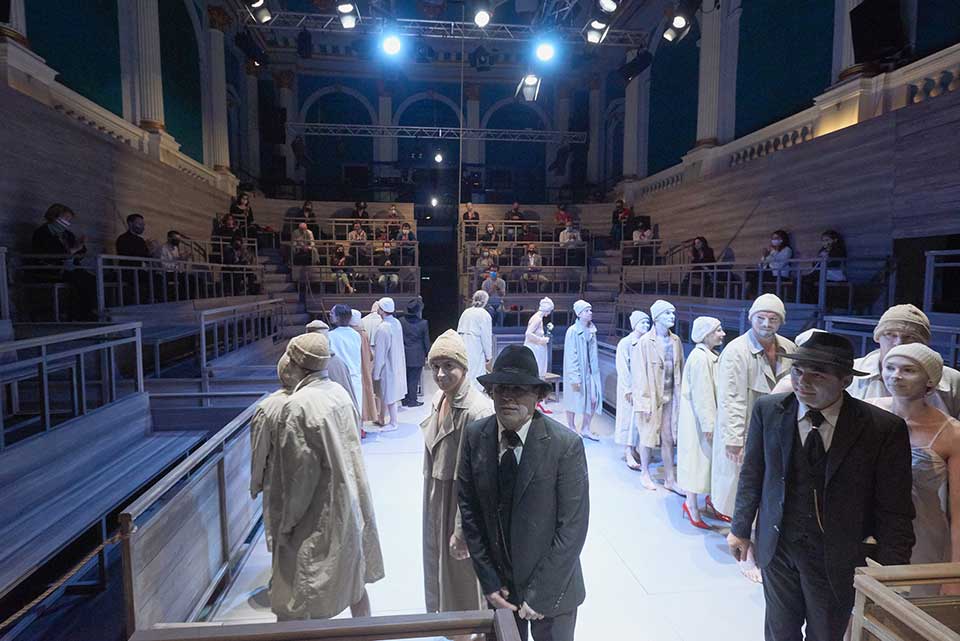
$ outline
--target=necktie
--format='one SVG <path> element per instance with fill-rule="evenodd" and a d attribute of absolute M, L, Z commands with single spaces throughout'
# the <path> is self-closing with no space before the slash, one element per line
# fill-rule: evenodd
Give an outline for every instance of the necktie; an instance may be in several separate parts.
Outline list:
<path fill-rule="evenodd" d="M 500 534 L 506 556 L 506 562 L 510 567 L 510 542 L 511 538 L 510 533 L 513 497 L 519 466 L 513 448 L 523 445 L 516 432 L 504 430 L 501 437 L 505 442 L 506 448 L 499 460 L 499 503 L 498 508 L 499 514 Z"/>
<path fill-rule="evenodd" d="M 811 423 L 812 428 L 810 432 L 807 436 L 804 448 L 808 463 L 812 469 L 816 470 L 820 468 L 826 456 L 826 452 L 823 440 L 818 428 L 821 426 L 825 419 L 822 413 L 818 410 L 809 410 L 806 415 L 807 420 Z"/>

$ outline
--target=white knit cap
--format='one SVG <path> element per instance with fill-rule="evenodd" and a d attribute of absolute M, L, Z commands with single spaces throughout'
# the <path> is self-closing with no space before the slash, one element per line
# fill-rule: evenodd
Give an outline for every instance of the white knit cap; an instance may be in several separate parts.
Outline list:
<path fill-rule="evenodd" d="M 781 318 L 782 323 L 786 321 L 786 312 L 784 304 L 780 298 L 775 295 L 770 293 L 766 293 L 758 297 L 753 303 L 748 314 L 748 318 L 752 319 L 755 314 L 761 312 L 768 312 L 778 314 Z"/>
<path fill-rule="evenodd" d="M 350 327 L 357 327 L 361 325 L 362 315 L 360 311 L 356 309 L 351 309 L 351 320 L 349 324 Z"/>
<path fill-rule="evenodd" d="M 428 354 L 428 363 L 438 358 L 449 358 L 459 363 L 465 369 L 469 369 L 469 358 L 465 344 L 460 335 L 454 329 L 449 329 L 438 337 L 431 347 Z"/>
<path fill-rule="evenodd" d="M 329 325 L 322 321 L 323 320 L 316 319 L 307 324 L 306 328 L 308 332 L 324 332 L 329 330 Z"/>
<path fill-rule="evenodd" d="M 667 301 L 659 299 L 653 303 L 651 307 L 651 317 L 654 322 L 661 314 L 672 311 L 675 311 L 675 306 Z"/>
<path fill-rule="evenodd" d="M 383 297 L 378 301 L 379 309 L 387 313 L 391 314 L 395 312 L 395 304 L 393 299 L 389 297 Z"/>
<path fill-rule="evenodd" d="M 278 377 L 281 383 L 284 388 L 292 391 L 299 381 L 299 373 L 294 367 L 288 354 L 284 353 L 280 358 L 278 362 L 277 369 Z"/>
<path fill-rule="evenodd" d="M 631 313 L 629 318 L 631 329 L 635 330 L 641 322 L 642 320 L 646 320 L 649 324 L 650 318 L 644 311 L 636 310 Z"/>
<path fill-rule="evenodd" d="M 801 346 L 809 340 L 815 333 L 820 333 L 825 331 L 817 328 L 811 328 L 799 334 L 795 337 L 794 342 L 797 347 Z"/>
<path fill-rule="evenodd" d="M 943 366 L 943 359 L 939 353 L 927 346 L 920 343 L 911 343 L 898 345 L 889 350 L 884 357 L 883 361 L 885 365 L 887 360 L 893 356 L 899 356 L 907 358 L 915 362 L 924 370 L 933 386 L 938 386 L 942 378 Z"/>
<path fill-rule="evenodd" d="M 707 316 L 701 316 L 696 318 L 693 322 L 691 330 L 691 339 L 693 343 L 701 343 L 707 335 L 719 328 L 722 324 L 720 320 L 716 318 Z"/>
<path fill-rule="evenodd" d="M 573 309 L 575 313 L 578 317 L 585 311 L 588 309 L 592 309 L 592 305 L 584 300 L 581 299 L 576 301 L 573 305 Z"/>
<path fill-rule="evenodd" d="M 309 371 L 316 371 L 325 369 L 332 354 L 327 336 L 322 333 L 313 332 L 299 335 L 290 340 L 286 349 L 286 353 L 292 362 Z"/>
<path fill-rule="evenodd" d="M 549 313 L 553 311 L 555 307 L 554 302 L 548 297 L 544 297 L 539 303 L 538 311 L 542 313 Z"/>
<path fill-rule="evenodd" d="M 874 332 L 874 340 L 879 342 L 879 338 L 886 330 L 906 330 L 917 335 L 921 342 L 929 343 L 931 336 L 930 321 L 924 312 L 911 304 L 904 304 L 891 307 L 885 311 L 878 322 Z"/>

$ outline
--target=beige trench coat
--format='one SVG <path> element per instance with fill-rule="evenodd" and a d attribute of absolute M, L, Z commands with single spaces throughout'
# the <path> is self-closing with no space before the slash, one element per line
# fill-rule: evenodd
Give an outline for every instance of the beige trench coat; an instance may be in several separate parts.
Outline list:
<path fill-rule="evenodd" d="M 374 392 L 372 376 L 373 360 L 373 353 L 369 338 L 365 330 L 361 326 L 352 328 L 359 333 L 361 337 L 361 372 L 363 393 L 362 397 L 361 418 L 364 421 L 376 421 L 379 417 L 379 410 L 377 406 L 377 398 Z"/>
<path fill-rule="evenodd" d="M 456 533 L 461 537 L 456 477 L 466 424 L 493 415 L 493 405 L 489 397 L 475 389 L 468 376 L 465 380 L 451 402 L 451 410 L 442 425 L 438 421 L 440 406 L 444 398 L 443 391 L 438 391 L 433 398 L 431 415 L 421 423 L 424 441 L 423 544 L 424 587 L 427 612 L 439 612 L 484 609 L 485 603 L 471 560 L 456 560 L 450 555 L 449 542 L 452 534 Z"/>
<path fill-rule="evenodd" d="M 278 440 L 279 427 L 284 406 L 289 398 L 289 392 L 285 389 L 277 390 L 260 402 L 251 421 L 251 476 L 250 487 L 251 497 L 255 498 L 262 492 L 262 507 L 265 537 L 268 551 L 272 551 L 278 515 L 280 511 L 277 493 L 273 492 L 273 487 L 279 487 L 277 476 Z"/>
<path fill-rule="evenodd" d="M 677 453 L 677 481 L 682 489 L 697 494 L 706 494 L 710 493 L 712 445 L 707 438 L 707 434 L 712 434 L 716 421 L 717 408 L 716 387 L 716 366 L 719 356 L 700 342 L 690 354 L 683 371 L 678 424 Z"/>
<path fill-rule="evenodd" d="M 281 506 L 274 543 L 271 606 L 279 620 L 331 618 L 361 599 L 366 585 L 384 578 L 384 567 L 371 496 L 361 451 L 356 412 L 346 390 L 326 377 L 324 373 L 313 373 L 299 384 L 284 407 L 279 437 L 280 502 Z"/>
<path fill-rule="evenodd" d="M 664 422 L 663 409 L 665 404 L 663 398 L 665 360 L 666 356 L 664 347 L 654 327 L 640 337 L 633 349 L 631 357 L 631 369 L 633 377 L 633 409 L 636 415 L 639 446 L 655 448 L 660 446 L 660 429 Z M 676 428 L 679 410 L 679 400 L 684 359 L 682 344 L 678 336 L 671 332 L 670 337 L 673 347 L 673 399 L 670 403 L 673 413 L 669 423 Z"/>
<path fill-rule="evenodd" d="M 615 443 L 619 445 L 634 447 L 638 445 L 639 437 L 632 402 L 627 400 L 626 395 L 632 391 L 633 377 L 631 360 L 634 355 L 634 349 L 640 337 L 632 332 L 618 342 L 615 353 L 615 361 L 617 376 L 617 399 L 615 423 Z"/>
<path fill-rule="evenodd" d="M 772 369 L 760 344 L 750 330 L 729 343 L 722 351 L 717 366 L 717 392 L 718 412 L 714 436 L 711 478 L 711 495 L 714 506 L 724 515 L 732 517 L 740 471 L 740 465 L 729 460 L 726 455 L 725 445 L 742 447 L 745 442 L 748 425 L 756 400 L 762 396 L 771 393 L 777 382 L 787 374 L 791 364 L 789 359 L 779 359 L 776 372 Z M 778 351 L 791 354 L 797 350 L 794 342 L 777 335 Z"/>

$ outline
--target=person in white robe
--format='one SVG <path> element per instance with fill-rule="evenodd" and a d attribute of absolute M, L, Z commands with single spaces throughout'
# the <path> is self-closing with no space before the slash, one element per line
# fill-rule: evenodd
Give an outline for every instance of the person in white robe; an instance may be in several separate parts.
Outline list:
<path fill-rule="evenodd" d="M 353 402 L 359 414 L 362 409 L 358 399 L 354 393 L 353 383 L 350 371 L 344 360 L 338 355 L 332 351 L 327 363 L 327 375 L 330 380 L 342 386 L 348 394 Z M 323 321 L 317 319 L 307 324 L 306 327 L 308 333 L 320 333 L 324 335 L 329 339 L 329 326 Z"/>
<path fill-rule="evenodd" d="M 636 309 L 629 317 L 631 332 L 618 342 L 615 355 L 617 378 L 617 399 L 615 429 L 615 443 L 624 447 L 624 459 L 631 470 L 641 471 L 639 455 L 636 449 L 639 443 L 639 439 L 635 414 L 633 408 L 633 396 L 632 389 L 633 377 L 631 366 L 635 346 L 640 337 L 650 329 L 650 317 L 644 312 Z"/>
<path fill-rule="evenodd" d="M 329 332 L 328 337 L 331 347 L 331 351 L 344 361 L 349 371 L 354 395 L 358 401 L 361 412 L 363 407 L 362 349 L 362 337 L 350 327 L 353 312 L 348 305 L 340 304 L 334 306 L 331 312 L 336 327 Z"/>
<path fill-rule="evenodd" d="M 550 341 L 553 324 L 546 321 L 554 309 L 554 302 L 548 297 L 544 297 L 539 303 L 538 310 L 532 314 L 527 326 L 524 338 L 524 345 L 532 351 L 536 359 L 540 378 L 544 379 L 547 373 L 550 353 Z M 543 414 L 553 414 L 552 410 L 547 409 L 541 401 L 537 407 Z"/>
<path fill-rule="evenodd" d="M 594 441 L 599 441 L 599 436 L 591 429 L 592 417 L 602 409 L 602 389 L 599 368 L 596 328 L 592 321 L 592 306 L 584 300 L 578 300 L 572 306 L 578 319 L 567 329 L 564 346 L 563 397 L 568 427 L 579 435 Z M 575 418 L 577 414 L 583 415 L 580 428 L 576 427 Z"/>
<path fill-rule="evenodd" d="M 277 459 L 278 455 L 278 427 L 281 420 L 283 408 L 297 383 L 295 368 L 291 368 L 289 357 L 284 354 L 277 365 L 278 377 L 282 387 L 268 396 L 259 403 L 251 421 L 251 469 L 250 492 L 253 499 L 262 493 L 262 509 L 265 539 L 268 551 L 272 551 L 280 507 L 274 487 L 279 488 Z"/>
<path fill-rule="evenodd" d="M 465 343 L 469 359 L 468 377 L 474 387 L 479 391 L 483 392 L 483 388 L 477 381 L 477 377 L 484 375 L 490 370 L 493 356 L 492 323 L 492 318 L 486 308 L 489 296 L 486 292 L 479 290 L 474 293 L 472 300 L 472 306 L 464 310 L 459 319 L 457 331 Z"/>
<path fill-rule="evenodd" d="M 328 337 L 319 333 L 306 333 L 290 340 L 286 352 L 298 382 L 283 409 L 278 438 L 279 494 L 280 512 L 276 515 L 270 595 L 271 608 L 279 620 L 332 618 L 349 607 L 353 616 L 370 616 L 370 606 L 366 585 L 384 578 L 384 566 L 370 490 L 360 446 L 358 415 L 345 389 L 329 380 L 326 373 L 330 353 Z"/>
<path fill-rule="evenodd" d="M 379 313 L 382 319 L 381 324 L 377 327 L 374 342 L 374 356 L 373 379 L 381 401 L 381 412 L 380 421 L 384 424 L 380 431 L 387 432 L 398 429 L 398 404 L 407 393 L 406 364 L 402 328 L 399 322 L 394 316 L 395 304 L 392 298 L 384 297 L 379 300 Z M 389 422 L 385 419 L 389 413 Z"/>
<path fill-rule="evenodd" d="M 376 329 L 382 323 L 382 318 L 379 313 L 379 302 L 374 302 L 369 313 L 361 319 L 361 324 L 371 341 L 371 346 L 372 348 L 375 344 L 374 338 Z"/>
<path fill-rule="evenodd" d="M 712 317 L 702 316 L 694 320 L 691 330 L 691 339 L 695 346 L 685 363 L 682 375 L 677 444 L 677 483 L 686 495 L 683 511 L 684 516 L 696 527 L 703 529 L 712 529 L 702 520 L 698 499 L 698 495 L 709 495 L 710 488 L 713 433 L 716 422 L 717 409 L 716 386 L 716 365 L 719 357 L 714 350 L 722 344 L 725 334 L 720 320 Z"/>

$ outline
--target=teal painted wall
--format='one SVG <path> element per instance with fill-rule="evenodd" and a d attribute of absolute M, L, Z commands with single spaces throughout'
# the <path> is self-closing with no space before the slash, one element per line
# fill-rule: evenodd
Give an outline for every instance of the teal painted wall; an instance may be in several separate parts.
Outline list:
<path fill-rule="evenodd" d="M 27 30 L 31 48 L 46 60 L 47 65 L 59 72 L 58 80 L 66 86 L 112 112 L 122 116 L 122 103 L 117 0 L 27 0 L 26 5 Z"/>
<path fill-rule="evenodd" d="M 650 106 L 648 156 L 648 175 L 654 174 L 679 163 L 681 159 L 695 144 L 697 123 L 699 71 L 698 25 L 696 21 L 687 36 L 677 44 L 661 43 L 657 48 L 651 70 Z"/>
<path fill-rule="evenodd" d="M 164 0 L 159 3 L 160 38 L 165 127 L 181 146 L 181 151 L 199 162 L 203 162 L 203 144 L 201 88 L 199 51 L 193 24 L 187 10 L 187 2 L 193 7 L 191 0 Z"/>
<path fill-rule="evenodd" d="M 814 97 L 820 94 L 830 84 L 832 63 L 834 0 L 753 0 L 743 3 L 739 42 L 735 136 L 740 137 L 812 106 Z"/>
<path fill-rule="evenodd" d="M 925 56 L 960 42 L 960 2 L 956 0 L 918 0 L 916 46 L 915 50 L 918 57 Z"/>

